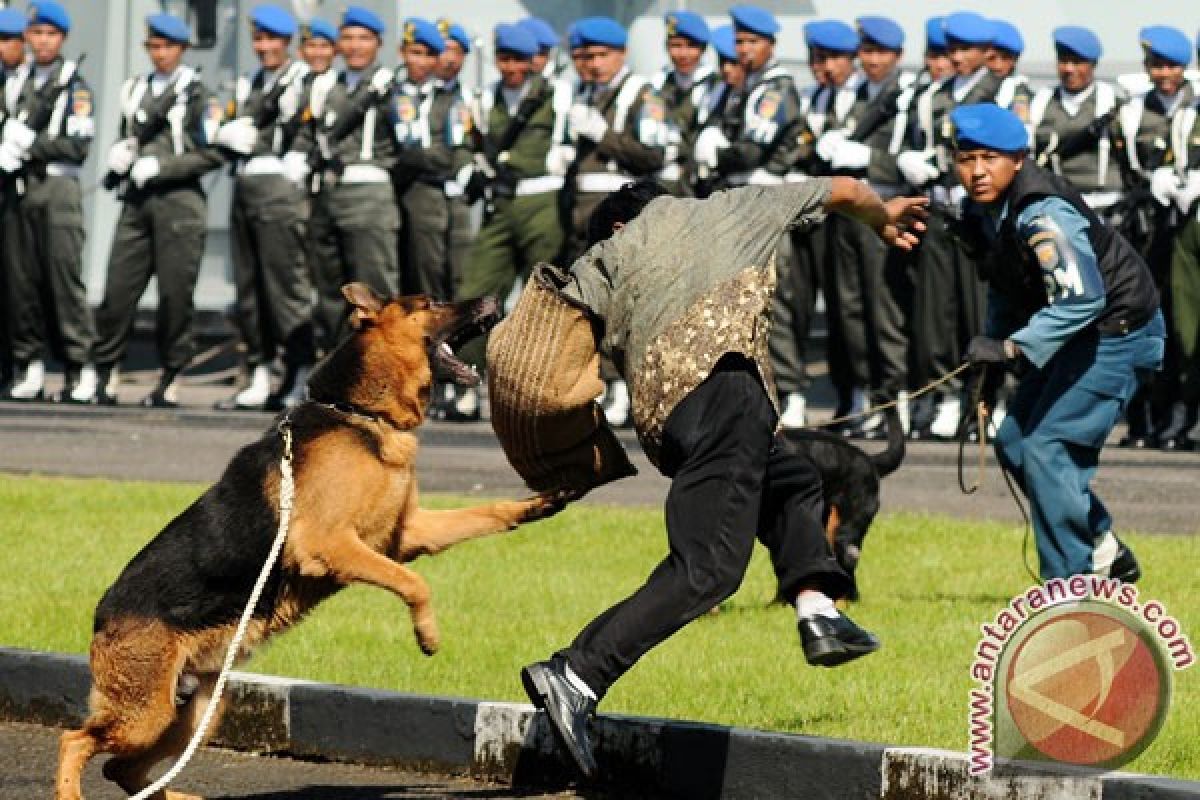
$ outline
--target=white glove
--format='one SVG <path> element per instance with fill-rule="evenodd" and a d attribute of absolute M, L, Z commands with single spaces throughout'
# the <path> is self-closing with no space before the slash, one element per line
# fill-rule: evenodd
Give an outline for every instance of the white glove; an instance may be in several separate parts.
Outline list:
<path fill-rule="evenodd" d="M 371 88 L 374 93 L 383 95 L 391 93 L 392 86 L 395 76 L 391 69 L 381 69 L 376 71 L 371 82 Z"/>
<path fill-rule="evenodd" d="M 718 157 L 720 151 L 730 146 L 730 142 L 721 130 L 715 127 L 707 127 L 699 135 L 696 140 L 693 151 L 693 155 L 697 164 L 715 170 L 718 165 Z"/>
<path fill-rule="evenodd" d="M 215 139 L 215 143 L 241 155 L 249 156 L 256 148 L 259 138 L 260 132 L 253 124 L 253 120 L 249 117 L 240 117 L 222 125 L 218 130 Z"/>
<path fill-rule="evenodd" d="M 547 172 L 552 175 L 564 176 L 576 158 L 576 148 L 570 145 L 556 144 L 549 149 L 546 159 Z"/>
<path fill-rule="evenodd" d="M 137 188 L 141 188 L 160 174 L 160 164 L 157 157 L 150 156 L 138 158 L 134 163 L 130 172 L 130 178 Z"/>
<path fill-rule="evenodd" d="M 1164 207 L 1169 206 L 1181 188 L 1181 182 L 1173 167 L 1160 167 L 1152 173 L 1150 184 L 1150 191 L 1155 200 Z"/>
<path fill-rule="evenodd" d="M 302 153 L 293 151 L 286 154 L 282 157 L 283 173 L 285 178 L 299 187 L 304 188 L 310 172 L 307 157 Z"/>
<path fill-rule="evenodd" d="M 869 167 L 871 151 L 868 146 L 859 142 L 848 140 L 842 140 L 833 152 L 829 162 L 834 169 L 862 170 Z"/>
<path fill-rule="evenodd" d="M 23 155 L 29 150 L 36 138 L 36 132 L 18 119 L 10 118 L 5 124 L 0 138 L 6 144 L 14 144 Z"/>
<path fill-rule="evenodd" d="M 137 140 L 131 137 L 117 141 L 110 149 L 107 162 L 109 168 L 112 172 L 122 176 L 126 175 L 137 158 L 138 152 Z"/>
<path fill-rule="evenodd" d="M 1176 194 L 1174 199 L 1181 212 L 1186 215 L 1200 197 L 1200 172 L 1196 171 L 1189 171 L 1186 180 L 1183 185 Z"/>
<path fill-rule="evenodd" d="M 828 163 L 832 163 L 836 151 L 841 144 L 847 141 L 845 132 L 841 130 L 832 130 L 823 134 L 818 140 L 816 146 L 816 152 L 819 158 Z"/>
<path fill-rule="evenodd" d="M 899 154 L 897 158 L 897 168 L 914 188 L 919 188 L 938 178 L 939 171 L 929 160 L 931 154 L 919 151 L 907 151 Z"/>
<path fill-rule="evenodd" d="M 7 173 L 14 173 L 19 171 L 23 168 L 22 152 L 20 148 L 14 143 L 6 141 L 0 144 L 0 171 Z"/>
<path fill-rule="evenodd" d="M 282 120 L 291 120 L 299 110 L 299 103 L 300 99 L 298 91 L 298 86 L 302 85 L 298 80 L 284 90 L 280 96 L 278 102 L 279 115 Z"/>
<path fill-rule="evenodd" d="M 608 124 L 599 110 L 589 106 L 574 105 L 569 112 L 569 123 L 572 131 L 577 138 L 584 138 L 597 142 L 601 140 L 608 129 Z"/>

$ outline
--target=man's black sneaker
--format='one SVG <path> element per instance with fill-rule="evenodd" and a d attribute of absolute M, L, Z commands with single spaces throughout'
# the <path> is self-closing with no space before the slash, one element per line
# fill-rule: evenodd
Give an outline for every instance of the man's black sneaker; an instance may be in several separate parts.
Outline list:
<path fill-rule="evenodd" d="M 591 778 L 597 773 L 597 766 L 587 733 L 587 724 L 596 707 L 596 702 L 573 686 L 566 674 L 567 664 L 564 658 L 556 657 L 546 661 L 538 662 L 524 667 L 521 672 L 522 683 L 531 702 L 540 710 L 545 712 L 556 740 L 561 748 L 567 753 L 578 770 L 584 777 Z"/>

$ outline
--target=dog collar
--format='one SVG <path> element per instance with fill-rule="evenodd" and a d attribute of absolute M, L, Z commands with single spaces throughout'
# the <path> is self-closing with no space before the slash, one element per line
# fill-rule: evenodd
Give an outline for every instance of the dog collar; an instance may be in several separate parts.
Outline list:
<path fill-rule="evenodd" d="M 364 411 L 353 405 L 346 403 L 334 401 L 325 401 L 312 399 L 311 402 L 328 409 L 345 415 L 359 418 L 369 422 L 378 423 L 384 421 L 379 415 Z"/>

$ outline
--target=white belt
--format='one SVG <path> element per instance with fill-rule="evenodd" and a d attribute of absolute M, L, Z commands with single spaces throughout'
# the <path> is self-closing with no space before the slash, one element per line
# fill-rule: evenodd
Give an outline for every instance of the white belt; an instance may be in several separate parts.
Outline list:
<path fill-rule="evenodd" d="M 264 175 L 283 175 L 284 169 L 282 159 L 273 155 L 263 155 L 250 158 L 240 165 L 238 169 L 238 174 L 251 176 Z"/>
<path fill-rule="evenodd" d="M 1100 210 L 1109 208 L 1121 200 L 1121 193 L 1117 191 L 1096 191 L 1092 192 L 1083 193 L 1083 197 L 1088 206 L 1094 210 Z"/>
<path fill-rule="evenodd" d="M 355 164 L 346 166 L 338 182 L 344 184 L 368 184 L 391 183 L 390 174 L 382 168 L 368 164 Z"/>
<path fill-rule="evenodd" d="M 539 177 L 519 180 L 516 184 L 514 191 L 516 196 L 526 196 L 546 193 L 560 190 L 564 184 L 564 177 L 555 175 L 546 175 Z M 582 189 L 582 179 L 586 176 L 581 176 L 581 191 Z"/>
<path fill-rule="evenodd" d="M 682 179 L 682 167 L 678 164 L 669 164 L 657 173 L 658 180 L 675 182 Z"/>
<path fill-rule="evenodd" d="M 579 192 L 604 193 L 617 191 L 635 179 L 630 176 L 622 173 L 585 173 L 579 175 L 577 181 L 577 188 Z"/>
<path fill-rule="evenodd" d="M 82 168 L 77 165 L 66 163 L 48 163 L 46 166 L 46 172 L 47 176 L 60 177 L 79 178 L 82 173 Z"/>
<path fill-rule="evenodd" d="M 796 184 L 803 183 L 810 180 L 810 176 L 802 172 L 789 172 L 784 175 L 784 182 L 788 184 Z"/>
<path fill-rule="evenodd" d="M 781 185 L 785 183 L 785 177 L 783 176 L 771 173 L 764 169 L 760 168 L 750 172 L 744 172 L 731 174 L 728 178 L 728 182 L 734 186 L 756 185 L 765 186 Z"/>

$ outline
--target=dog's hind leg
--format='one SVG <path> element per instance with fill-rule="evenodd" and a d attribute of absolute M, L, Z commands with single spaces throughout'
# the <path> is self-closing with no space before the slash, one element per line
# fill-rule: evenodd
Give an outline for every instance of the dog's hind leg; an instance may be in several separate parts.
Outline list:
<path fill-rule="evenodd" d="M 101 748 L 101 743 L 93 730 L 85 728 L 65 732 L 60 739 L 59 752 L 59 763 L 56 778 L 55 800 L 82 800 L 82 773 L 87 763 Z"/>

